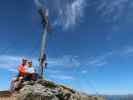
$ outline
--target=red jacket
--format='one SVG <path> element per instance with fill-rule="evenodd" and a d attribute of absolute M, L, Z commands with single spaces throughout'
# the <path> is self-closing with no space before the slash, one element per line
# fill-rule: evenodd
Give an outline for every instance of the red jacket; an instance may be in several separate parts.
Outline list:
<path fill-rule="evenodd" d="M 26 71 L 25 66 L 26 65 L 21 64 L 20 66 L 19 64 L 18 70 L 20 75 L 23 76 L 24 76 Z"/>

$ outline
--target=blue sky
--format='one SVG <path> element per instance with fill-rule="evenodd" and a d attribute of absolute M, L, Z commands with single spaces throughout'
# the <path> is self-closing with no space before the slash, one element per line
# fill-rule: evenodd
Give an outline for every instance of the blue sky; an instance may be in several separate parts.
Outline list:
<path fill-rule="evenodd" d="M 104 0 L 49 0 L 45 0 L 41 2 L 49 9 L 50 13 L 50 21 L 54 32 L 48 34 L 47 43 L 47 48 L 46 50 L 48 58 L 48 67 L 45 72 L 46 79 L 55 81 L 59 83 L 65 84 L 78 90 L 83 91 L 88 93 L 113 94 L 124 94 L 133 93 L 133 82 L 132 78 L 133 74 L 133 61 L 132 63 L 133 55 L 133 19 L 132 21 L 133 15 L 132 13 L 133 9 L 133 2 L 130 0 L 112 0 L 110 1 Z M 34 62 L 34 66 L 37 66 L 37 61 L 39 54 L 41 32 L 42 30 L 40 22 L 41 20 L 36 8 L 33 0 L 4 0 L 0 2 L 0 82 L 0 90 L 8 89 L 11 78 L 17 74 L 16 71 L 17 66 L 20 64 L 22 58 L 25 57 L 32 59 Z"/>

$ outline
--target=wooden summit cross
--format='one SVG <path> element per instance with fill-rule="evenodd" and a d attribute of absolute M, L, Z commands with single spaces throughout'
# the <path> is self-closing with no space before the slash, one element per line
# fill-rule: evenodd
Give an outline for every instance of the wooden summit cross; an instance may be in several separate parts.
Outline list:
<path fill-rule="evenodd" d="M 43 76 L 44 70 L 45 69 L 47 65 L 46 58 L 45 47 L 46 49 L 46 43 L 47 33 L 50 32 L 50 27 L 48 17 L 48 9 L 44 8 L 45 7 L 40 7 L 38 10 L 39 13 L 42 19 L 42 25 L 43 29 L 41 41 L 40 58 L 39 56 L 39 65 L 41 69 L 40 75 L 41 73 L 41 77 L 43 80 Z"/>

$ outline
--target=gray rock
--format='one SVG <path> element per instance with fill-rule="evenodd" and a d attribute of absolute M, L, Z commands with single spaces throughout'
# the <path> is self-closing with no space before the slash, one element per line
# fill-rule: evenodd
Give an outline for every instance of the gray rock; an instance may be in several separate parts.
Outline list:
<path fill-rule="evenodd" d="M 72 89 L 62 85 L 55 84 L 54 82 L 43 80 L 37 80 L 39 81 L 31 82 L 25 82 L 23 83 L 23 87 L 24 88 L 20 89 L 18 96 L 17 94 L 17 100 L 107 100 L 103 97 L 89 96 L 87 94 L 81 93 L 78 92 Z"/>

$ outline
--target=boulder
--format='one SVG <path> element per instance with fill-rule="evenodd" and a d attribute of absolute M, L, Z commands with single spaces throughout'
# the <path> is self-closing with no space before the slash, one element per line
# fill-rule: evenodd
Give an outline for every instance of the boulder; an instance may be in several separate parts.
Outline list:
<path fill-rule="evenodd" d="M 38 80 L 36 81 L 25 82 L 24 81 L 23 86 L 19 91 L 18 95 L 17 96 L 17 100 L 107 100 L 104 97 L 92 96 L 87 95 L 87 94 L 75 91 L 75 90 L 63 85 L 60 85 L 50 81 L 44 80 Z"/>

